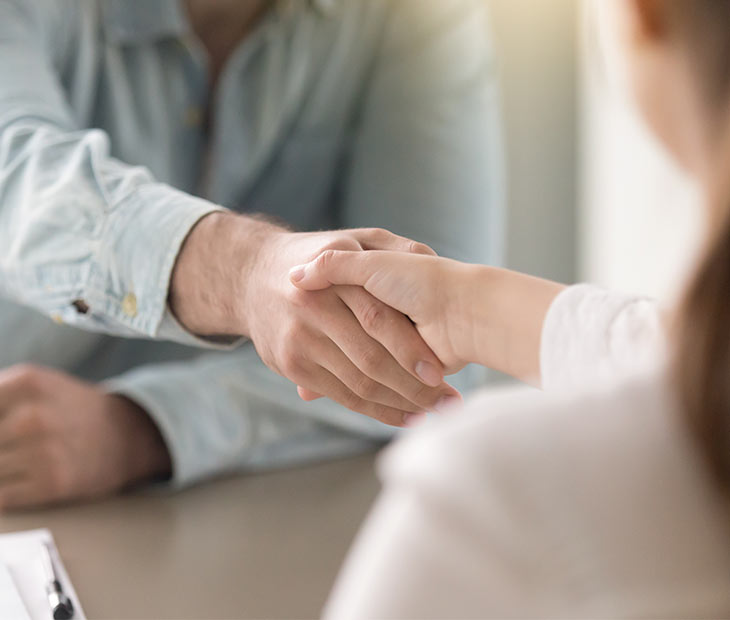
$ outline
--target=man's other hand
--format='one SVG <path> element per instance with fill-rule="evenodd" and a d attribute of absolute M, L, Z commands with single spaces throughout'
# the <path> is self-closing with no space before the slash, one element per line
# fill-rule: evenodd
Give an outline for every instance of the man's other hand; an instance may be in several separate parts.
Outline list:
<path fill-rule="evenodd" d="M 125 398 L 108 394 L 97 387 L 56 371 L 38 367 L 23 365 L 0 371 L 0 509 L 5 510 L 43 505 L 109 494 L 135 482 L 169 475 L 171 467 L 169 455 L 158 430 L 144 411 Z"/>

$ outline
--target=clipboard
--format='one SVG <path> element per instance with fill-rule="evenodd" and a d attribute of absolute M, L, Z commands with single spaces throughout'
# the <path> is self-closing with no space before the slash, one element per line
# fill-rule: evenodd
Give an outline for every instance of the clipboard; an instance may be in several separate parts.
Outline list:
<path fill-rule="evenodd" d="M 7 613 L 5 607 L 0 607 L 0 618 L 4 620 L 53 620 L 45 588 L 46 578 L 42 563 L 41 546 L 45 543 L 49 545 L 52 557 L 65 593 L 73 602 L 75 611 L 73 620 L 87 620 L 75 591 L 61 560 L 51 533 L 48 529 L 40 529 L 4 534 L 0 535 L 0 602 L 9 604 Z"/>

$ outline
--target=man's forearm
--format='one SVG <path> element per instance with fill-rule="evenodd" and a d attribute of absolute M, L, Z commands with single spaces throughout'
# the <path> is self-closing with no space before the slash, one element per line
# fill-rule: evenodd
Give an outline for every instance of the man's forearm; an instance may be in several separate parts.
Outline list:
<path fill-rule="evenodd" d="M 270 237 L 285 230 L 280 227 L 254 217 L 218 212 L 202 218 L 192 230 L 183 245 L 172 274 L 169 295 L 170 308 L 178 320 L 191 332 L 200 335 L 249 335 L 245 313 L 243 309 L 247 278 L 254 260 Z"/>

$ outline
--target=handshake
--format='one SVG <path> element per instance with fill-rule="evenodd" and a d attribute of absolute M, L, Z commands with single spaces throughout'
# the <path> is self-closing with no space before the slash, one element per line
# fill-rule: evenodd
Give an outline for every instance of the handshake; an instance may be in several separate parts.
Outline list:
<path fill-rule="evenodd" d="M 562 285 L 493 267 L 466 264 L 436 256 L 428 246 L 376 229 L 296 234 L 255 218 L 217 212 L 202 219 L 190 233 L 175 263 L 169 293 L 169 307 L 189 331 L 205 336 L 250 337 L 263 361 L 273 370 L 297 384 L 300 397 L 311 401 L 324 395 L 353 410 L 398 427 L 417 423 L 427 411 L 443 411 L 462 397 L 443 378 L 471 361 L 526 380 L 539 377 L 539 352 L 543 318 Z M 172 464 L 166 444 L 147 412 L 135 402 L 60 372 L 34 367 L 15 367 L 0 373 L 0 469 L 5 476 L 0 487 L 0 509 L 102 495 L 139 480 L 170 475 Z"/>
<path fill-rule="evenodd" d="M 207 336 L 242 335 L 251 339 L 266 366 L 297 384 L 300 397 L 307 401 L 325 396 L 348 408 L 394 426 L 407 426 L 419 421 L 427 411 L 442 411 L 462 399 L 457 391 L 444 382 L 444 375 L 456 372 L 467 363 L 471 335 L 458 324 L 463 312 L 452 305 L 465 303 L 462 279 L 469 274 L 470 266 L 437 257 L 429 247 L 380 229 L 362 229 L 312 233 L 292 233 L 264 221 L 228 214 L 213 214 L 201 220 L 185 243 L 172 276 L 170 306 L 180 321 L 192 332 Z M 230 246 L 221 253 L 221 244 Z"/>

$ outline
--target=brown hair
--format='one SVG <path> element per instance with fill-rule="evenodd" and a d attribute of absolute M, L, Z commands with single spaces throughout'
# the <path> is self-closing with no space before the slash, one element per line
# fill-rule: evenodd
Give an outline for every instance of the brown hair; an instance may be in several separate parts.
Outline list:
<path fill-rule="evenodd" d="M 677 327 L 677 346 L 675 354 L 675 374 L 681 400 L 691 428 L 710 464 L 713 471 L 724 486 L 730 486 L 730 214 L 724 214 L 723 222 L 687 291 L 681 305 Z"/>
<path fill-rule="evenodd" d="M 682 404 L 691 430 L 716 477 L 725 489 L 730 488 L 730 191 L 712 211 L 712 234 L 706 251 L 681 303 L 677 317 L 674 374 Z M 730 0 L 694 0 L 668 3 L 677 26 L 684 30 L 701 84 L 708 99 L 708 108 L 727 114 L 730 88 Z M 727 174 L 730 178 L 730 159 Z"/>

